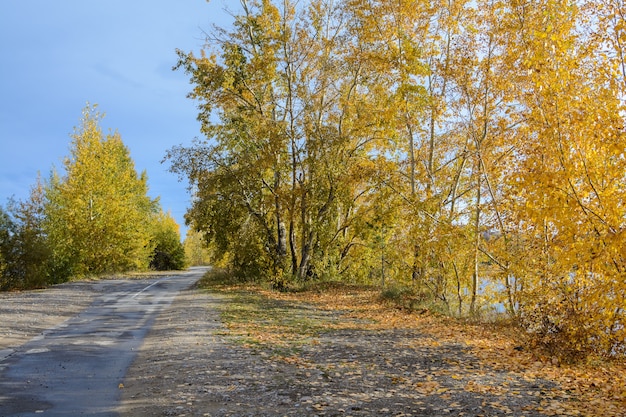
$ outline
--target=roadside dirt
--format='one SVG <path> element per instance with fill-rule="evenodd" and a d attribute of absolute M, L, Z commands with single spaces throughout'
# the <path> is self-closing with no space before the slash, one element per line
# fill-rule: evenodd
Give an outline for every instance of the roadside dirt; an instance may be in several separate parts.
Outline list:
<path fill-rule="evenodd" d="M 416 329 L 392 329 L 366 330 L 355 328 L 328 330 L 293 352 L 278 351 L 262 346 L 253 347 L 236 342 L 220 322 L 218 311 L 229 297 L 191 289 L 180 295 L 169 310 L 158 319 L 123 383 L 121 416 L 449 416 L 528 416 L 563 415 L 561 406 L 572 399 L 560 398 L 554 382 L 492 367 L 477 358 L 466 345 L 454 342 L 438 341 Z M 305 305 L 293 309 L 290 314 L 330 314 Z"/>
<path fill-rule="evenodd" d="M 381 320 L 369 322 L 352 299 L 344 306 L 339 298 L 329 305 L 316 299 L 286 298 L 267 304 L 277 310 L 268 310 L 249 321 L 244 319 L 254 310 L 239 310 L 243 323 L 222 324 L 221 313 L 233 302 L 229 294 L 190 289 L 182 292 L 156 320 L 120 388 L 119 416 L 415 416 L 626 416 L 625 372 L 609 367 L 593 373 L 540 360 L 486 329 L 473 338 L 461 334 L 458 327 L 434 319 L 429 327 L 429 320 L 380 308 Z M 0 294 L 0 359 L 15 347 L 70 318 L 88 306 L 107 284 L 102 282 L 74 282 L 39 291 Z M 302 328 L 301 344 L 280 346 L 276 341 L 282 337 L 282 327 L 269 319 L 277 312 L 294 320 L 290 327 L 297 330 L 299 324 L 340 323 L 315 332 Z M 372 310 L 371 299 L 363 298 L 362 305 Z M 245 327 L 245 321 L 257 327 Z"/>
<path fill-rule="evenodd" d="M 2 352 L 8 352 L 12 348 L 25 343 L 45 330 L 56 326 L 77 314 L 89 305 L 100 291 L 101 286 L 96 285 L 92 282 L 73 282 L 56 286 L 43 290 L 0 293 L 0 360 L 4 356 Z"/>
<path fill-rule="evenodd" d="M 109 277 L 99 280 L 91 280 L 70 282 L 53 286 L 45 289 L 26 291 L 0 292 L 0 360 L 3 356 L 3 352 L 20 345 L 39 335 L 45 330 L 52 328 L 62 323 L 66 320 L 76 315 L 92 303 L 95 297 L 103 292 L 104 287 L 108 285 L 113 279 L 148 279 L 170 274 L 166 273 L 150 272 L 152 273 L 130 274 Z"/>

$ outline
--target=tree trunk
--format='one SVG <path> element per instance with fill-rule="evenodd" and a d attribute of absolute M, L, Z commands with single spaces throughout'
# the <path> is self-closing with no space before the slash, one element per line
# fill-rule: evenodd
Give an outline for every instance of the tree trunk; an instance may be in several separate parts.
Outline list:
<path fill-rule="evenodd" d="M 274 174 L 275 215 L 276 223 L 276 268 L 279 270 L 284 270 L 285 264 L 285 260 L 287 253 L 287 248 L 286 229 L 282 214 L 282 205 L 280 200 L 278 191 L 281 185 L 280 173 L 277 170 Z"/>
<path fill-rule="evenodd" d="M 476 315 L 476 302 L 479 273 L 480 228 L 479 230 L 480 223 L 481 203 L 481 183 L 480 164 L 480 160 L 477 158 L 477 166 L 476 173 L 477 177 L 476 182 L 476 200 L 474 224 L 474 230 L 475 236 L 474 243 L 473 270 L 471 286 L 471 298 L 469 311 L 471 316 Z"/>

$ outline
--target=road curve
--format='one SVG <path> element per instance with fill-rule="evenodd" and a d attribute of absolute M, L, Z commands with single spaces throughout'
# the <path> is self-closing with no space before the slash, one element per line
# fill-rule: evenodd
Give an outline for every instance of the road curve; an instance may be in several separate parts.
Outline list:
<path fill-rule="evenodd" d="M 86 309 L 76 316 L 34 338 L 0 360 L 0 417 L 58 416 L 116 416 L 115 410 L 119 402 L 121 384 L 126 372 L 136 355 L 137 350 L 158 315 L 169 306 L 179 292 L 190 287 L 206 272 L 206 268 L 193 268 L 180 274 L 147 280 L 112 280 L 93 283 L 102 287 L 102 294 Z"/>

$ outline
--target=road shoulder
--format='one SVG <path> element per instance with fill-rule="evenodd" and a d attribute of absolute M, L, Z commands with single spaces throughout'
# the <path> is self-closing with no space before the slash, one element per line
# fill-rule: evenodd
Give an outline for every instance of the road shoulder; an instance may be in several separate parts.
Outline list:
<path fill-rule="evenodd" d="M 203 389 L 210 377 L 210 371 L 214 366 L 215 349 L 224 349 L 224 344 L 218 335 L 221 325 L 217 309 L 210 307 L 222 301 L 221 297 L 191 288 L 180 293 L 169 308 L 159 315 L 154 323 L 129 370 L 121 388 L 121 404 L 118 411 L 123 416 L 152 415 L 182 415 L 199 407 L 205 410 L 206 404 L 201 407 L 198 403 L 202 398 Z"/>
<path fill-rule="evenodd" d="M 357 328 L 324 331 L 310 343 L 292 352 L 277 352 L 270 348 L 239 343 L 220 322 L 219 312 L 230 296 L 191 289 L 180 294 L 171 306 L 157 320 L 129 371 L 122 387 L 121 416 L 151 415 L 156 416 L 303 416 L 337 415 L 424 416 L 499 415 L 540 416 L 546 394 L 554 387 L 553 383 L 539 378 L 527 379 L 520 374 L 491 368 L 478 360 L 467 346 L 457 343 L 439 342 L 428 339 L 419 329 L 366 330 Z M 312 306 L 292 308 L 281 304 L 287 316 L 316 311 Z"/>
<path fill-rule="evenodd" d="M 0 327 L 0 361 L 2 357 L 2 352 L 9 352 L 41 334 L 45 331 L 55 327 L 78 314 L 92 303 L 94 299 L 100 292 L 99 288 L 91 282 L 72 282 L 41 290 L 0 293 L 0 317 L 2 317 L 2 323 Z"/>

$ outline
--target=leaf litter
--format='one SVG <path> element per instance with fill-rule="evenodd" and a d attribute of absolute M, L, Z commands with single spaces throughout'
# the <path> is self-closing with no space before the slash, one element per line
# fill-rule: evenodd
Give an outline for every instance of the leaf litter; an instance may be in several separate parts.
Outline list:
<path fill-rule="evenodd" d="M 624 366 L 616 363 L 578 366 L 557 363 L 527 349 L 518 349 L 520 341 L 504 327 L 469 324 L 425 312 L 411 313 L 380 302 L 376 291 L 346 286 L 328 291 L 307 291 L 296 293 L 277 293 L 253 286 L 213 287 L 206 296 L 205 315 L 218 310 L 220 326 L 201 333 L 206 340 L 196 342 L 194 361 L 187 361 L 185 374 L 180 368 L 163 366 L 193 347 L 181 342 L 180 328 L 172 328 L 171 340 L 178 341 L 175 353 L 157 343 L 149 346 L 153 355 L 160 348 L 162 357 L 150 360 L 137 379 L 151 387 L 149 372 L 158 373 L 161 381 L 184 381 L 182 391 L 172 390 L 187 401 L 179 410 L 170 407 L 168 415 L 229 416 L 426 416 L 624 416 L 626 408 L 624 389 Z M 203 324 L 202 319 L 195 320 L 186 314 L 185 332 Z M 155 392 L 153 380 L 151 395 L 176 398 L 165 386 Z"/>

